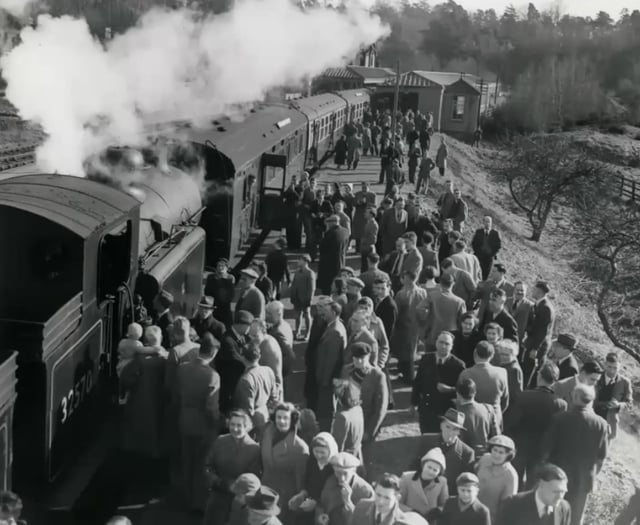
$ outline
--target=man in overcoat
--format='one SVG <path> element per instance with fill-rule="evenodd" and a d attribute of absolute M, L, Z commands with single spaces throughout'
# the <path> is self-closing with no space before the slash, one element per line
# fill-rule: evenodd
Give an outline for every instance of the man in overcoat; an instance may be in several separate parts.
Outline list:
<path fill-rule="evenodd" d="M 526 337 L 523 344 L 525 350 L 522 354 L 522 363 L 523 367 L 524 383 L 527 384 L 532 380 L 536 371 L 543 362 L 546 355 L 551 346 L 555 321 L 555 310 L 548 297 L 550 289 L 547 281 L 537 281 L 532 291 L 532 296 L 534 300 L 534 309 L 532 321 L 526 331 Z"/>
<path fill-rule="evenodd" d="M 466 313 L 466 306 L 464 300 L 452 293 L 454 282 L 453 276 L 446 274 L 442 274 L 440 281 L 440 289 L 430 291 L 427 297 L 426 307 L 427 311 L 425 345 L 428 351 L 434 348 L 436 339 L 442 331 L 447 331 L 452 332 L 457 329 L 458 323 L 464 313 Z"/>
<path fill-rule="evenodd" d="M 608 452 L 608 423 L 593 412 L 593 402 L 595 398 L 595 390 L 593 386 L 578 384 L 573 392 L 573 405 L 568 412 L 561 412 L 555 415 L 543 440 L 542 457 L 543 462 L 551 462 L 564 470 L 568 478 L 568 490 L 566 498 L 571 506 L 571 525 L 582 525 L 585 506 L 589 495 L 594 489 L 596 476 L 600 471 Z"/>
<path fill-rule="evenodd" d="M 312 299 L 315 293 L 316 283 L 316 275 L 310 268 L 311 257 L 307 254 L 300 255 L 298 270 L 295 272 L 290 289 L 290 300 L 294 308 L 296 315 L 296 339 L 307 339 L 311 328 L 311 319 L 310 308 Z M 303 320 L 305 323 L 305 333 L 302 332 L 302 326 Z"/>
<path fill-rule="evenodd" d="M 518 328 L 517 324 L 511 315 L 504 308 L 507 298 L 505 290 L 495 288 L 490 292 L 488 307 L 480 319 L 479 330 L 482 334 L 486 325 L 490 323 L 495 323 L 503 328 L 503 339 L 510 339 L 518 343 Z"/>
<path fill-rule="evenodd" d="M 405 199 L 399 196 L 394 203 L 394 207 L 386 211 L 383 216 L 380 225 L 380 230 L 382 237 L 382 251 L 381 255 L 385 255 L 392 251 L 396 244 L 396 240 L 400 237 L 407 231 L 408 223 L 408 215 L 405 209 Z"/>
<path fill-rule="evenodd" d="M 402 271 L 408 271 L 414 273 L 419 276 L 423 267 L 423 259 L 421 254 L 417 247 L 417 236 L 413 230 L 402 235 L 405 241 L 406 256 L 405 255 L 402 267 Z"/>
<path fill-rule="evenodd" d="M 329 295 L 331 292 L 331 286 L 341 268 L 346 265 L 345 258 L 348 245 L 350 241 L 350 236 L 349 231 L 339 225 L 339 219 L 337 215 L 331 215 L 326 220 L 327 229 L 320 243 L 320 256 L 318 268 L 318 287 L 324 295 Z"/>
<path fill-rule="evenodd" d="M 608 422 L 610 429 L 610 439 L 612 440 L 616 437 L 619 419 L 619 414 L 622 408 L 631 404 L 632 400 L 632 392 L 630 380 L 619 373 L 619 363 L 617 354 L 612 352 L 607 354 L 605 362 L 605 372 L 596 385 L 597 396 L 594 405 L 595 412 L 602 417 Z"/>
<path fill-rule="evenodd" d="M 252 314 L 254 318 L 265 319 L 265 305 L 266 303 L 264 294 L 256 287 L 256 282 L 259 276 L 253 268 L 246 268 L 241 271 L 241 276 L 237 286 L 239 294 L 239 298 L 235 306 L 235 312 L 246 311 Z"/>
<path fill-rule="evenodd" d="M 459 475 L 465 472 L 473 472 L 473 467 L 475 460 L 475 454 L 472 448 L 463 442 L 459 437 L 464 428 L 464 414 L 453 409 L 449 409 L 441 418 L 440 429 L 439 433 L 424 434 L 418 438 L 418 455 L 409 466 L 407 470 L 415 470 L 420 467 L 420 458 L 428 451 L 436 447 L 441 449 L 444 454 L 447 466 L 445 473 L 450 494 L 456 494 L 456 480 Z"/>
<path fill-rule="evenodd" d="M 376 220 L 377 211 L 374 207 L 366 209 L 365 214 L 365 222 L 363 226 L 361 235 L 356 238 L 356 243 L 359 244 L 359 248 L 361 256 L 361 274 L 367 271 L 369 266 L 368 257 L 375 252 L 375 246 L 378 238 L 379 226 Z"/>
<path fill-rule="evenodd" d="M 464 442 L 474 449 L 477 457 L 481 457 L 484 453 L 488 452 L 487 447 L 488 440 L 500 433 L 494 407 L 485 403 L 479 403 L 475 400 L 477 389 L 474 380 L 467 378 L 457 382 L 456 388 L 456 409 L 465 415 L 464 425 L 465 429 L 461 438 Z"/>
<path fill-rule="evenodd" d="M 493 262 L 502 247 L 501 237 L 498 231 L 493 228 L 492 218 L 486 215 L 483 220 L 483 227 L 476 230 L 471 243 L 472 249 L 480 262 L 482 270 L 482 279 L 486 280 L 490 273 Z"/>
<path fill-rule="evenodd" d="M 317 353 L 315 361 L 315 373 L 317 393 L 316 414 L 321 431 L 329 431 L 334 413 L 333 390 L 333 379 L 339 377 L 343 362 L 343 356 L 346 349 L 347 339 L 346 330 L 340 318 L 341 308 L 339 304 L 332 301 L 325 302 L 320 312 L 326 322 L 326 326 L 317 346 L 321 351 Z"/>
<path fill-rule="evenodd" d="M 198 310 L 195 317 L 190 322 L 198 337 L 198 338 L 202 338 L 206 332 L 210 333 L 219 341 L 221 340 L 226 329 L 225 324 L 213 317 L 214 303 L 214 299 L 210 296 L 203 296 L 198 305 Z"/>
<path fill-rule="evenodd" d="M 451 354 L 454 339 L 452 333 L 444 331 L 440 333 L 436 341 L 436 352 L 424 354 L 418 366 L 412 389 L 411 404 L 418 413 L 419 417 L 419 424 L 421 433 L 438 432 L 440 424 L 440 418 L 449 408 L 453 408 L 456 384 L 461 373 L 465 367 L 464 363 L 459 359 Z"/>
<path fill-rule="evenodd" d="M 220 430 L 221 422 L 219 406 L 220 376 L 210 365 L 219 350 L 220 343 L 214 340 L 214 344 L 201 344 L 198 356 L 194 361 L 179 365 L 177 372 L 177 395 L 180 414 L 179 421 L 181 449 L 183 492 L 188 506 L 191 510 L 204 510 L 207 490 L 202 466 L 208 451 Z"/>
<path fill-rule="evenodd" d="M 556 397 L 551 387 L 558 379 L 558 368 L 553 362 L 545 362 L 538 372 L 537 386 L 523 391 L 518 397 L 508 412 L 505 421 L 505 433 L 513 439 L 516 445 L 517 454 L 512 463 L 519 475 L 520 485 L 532 489 L 535 481 L 535 470 L 541 462 L 541 442 L 550 425 L 554 414 L 567 411 L 567 402 Z"/>
<path fill-rule="evenodd" d="M 513 297 L 508 298 L 506 304 L 506 311 L 512 316 L 516 322 L 518 327 L 518 339 L 520 342 L 524 341 L 526 331 L 533 319 L 534 307 L 534 303 L 526 297 L 527 291 L 527 285 L 521 281 L 516 281 L 513 286 Z"/>
<path fill-rule="evenodd" d="M 295 364 L 296 357 L 293 348 L 293 331 L 290 324 L 284 320 L 284 304 L 277 300 L 271 302 L 266 305 L 266 320 L 268 324 L 268 335 L 272 336 L 276 341 L 280 348 L 282 356 L 282 371 L 284 382 L 292 371 Z"/>

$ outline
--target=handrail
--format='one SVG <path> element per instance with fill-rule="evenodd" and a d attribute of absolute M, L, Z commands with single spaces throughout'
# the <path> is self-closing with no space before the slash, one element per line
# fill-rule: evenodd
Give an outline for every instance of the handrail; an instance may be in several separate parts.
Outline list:
<path fill-rule="evenodd" d="M 618 174 L 619 186 L 619 192 L 620 196 L 628 198 L 632 201 L 640 200 L 640 184 L 637 180 L 628 178 L 623 175 Z"/>

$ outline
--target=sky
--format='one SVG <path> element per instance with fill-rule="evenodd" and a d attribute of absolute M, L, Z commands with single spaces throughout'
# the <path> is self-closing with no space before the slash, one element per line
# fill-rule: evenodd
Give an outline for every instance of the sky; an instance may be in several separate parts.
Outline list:
<path fill-rule="evenodd" d="M 560 0 L 561 13 L 577 16 L 589 16 L 594 17 L 599 11 L 603 10 L 607 12 L 613 19 L 617 19 L 622 9 L 626 7 L 631 11 L 635 8 L 640 9 L 640 0 Z M 528 1 L 510 0 L 456 0 L 456 2 L 469 10 L 484 9 L 494 8 L 498 14 L 503 12 L 506 6 L 513 4 L 518 11 L 525 11 L 528 5 Z M 550 0 L 534 0 L 534 5 L 541 11 L 557 3 Z M 430 2 L 433 4 L 441 2 Z"/>

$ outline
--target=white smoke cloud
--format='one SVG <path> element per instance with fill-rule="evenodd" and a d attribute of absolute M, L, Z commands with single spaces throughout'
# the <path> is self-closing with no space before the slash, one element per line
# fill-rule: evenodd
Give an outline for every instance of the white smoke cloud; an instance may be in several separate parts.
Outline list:
<path fill-rule="evenodd" d="M 86 21 L 68 17 L 56 18 L 41 14 L 36 29 L 27 28 L 21 33 L 22 43 L 0 60 L 4 77 L 8 80 L 7 97 L 18 109 L 23 118 L 39 122 L 50 137 L 38 153 L 38 160 L 44 170 L 82 174 L 82 161 L 89 155 L 114 142 L 132 143 L 141 131 L 145 118 L 161 113 L 165 119 L 196 118 L 227 111 L 231 106 L 261 99 L 266 91 L 275 86 L 299 81 L 307 75 L 316 75 L 353 57 L 361 46 L 372 43 L 387 35 L 389 30 L 379 19 L 357 5 L 342 12 L 321 8 L 302 10 L 288 0 L 239 0 L 232 11 L 213 17 L 204 17 L 188 10 L 172 11 L 154 10 L 143 16 L 138 25 L 109 43 L 106 49 L 91 37 Z"/>
<path fill-rule="evenodd" d="M 20 17 L 26 13 L 27 9 L 30 5 L 34 3 L 34 0 L 0 0 L 0 9 L 6 10 L 10 13 L 15 16 Z"/>

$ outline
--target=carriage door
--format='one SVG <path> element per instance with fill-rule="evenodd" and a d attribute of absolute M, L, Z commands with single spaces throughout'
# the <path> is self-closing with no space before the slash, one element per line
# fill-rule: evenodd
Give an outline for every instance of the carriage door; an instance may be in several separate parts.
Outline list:
<path fill-rule="evenodd" d="M 287 162 L 287 157 L 283 155 L 263 154 L 261 159 L 260 178 L 258 226 L 262 229 L 267 229 L 280 230 L 285 226 L 284 221 L 285 218 L 283 196 L 285 186 Z"/>

